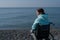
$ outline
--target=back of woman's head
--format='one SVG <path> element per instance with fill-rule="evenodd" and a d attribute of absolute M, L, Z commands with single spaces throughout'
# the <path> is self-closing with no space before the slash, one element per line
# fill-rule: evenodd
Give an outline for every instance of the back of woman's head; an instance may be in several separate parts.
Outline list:
<path fill-rule="evenodd" d="M 37 12 L 40 14 L 45 14 L 44 11 L 44 9 L 43 8 L 39 8 L 38 10 L 37 8 Z"/>

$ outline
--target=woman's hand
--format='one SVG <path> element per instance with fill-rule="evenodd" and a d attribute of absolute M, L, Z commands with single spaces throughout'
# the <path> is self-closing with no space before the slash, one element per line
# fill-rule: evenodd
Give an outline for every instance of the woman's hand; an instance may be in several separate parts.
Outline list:
<path fill-rule="evenodd" d="M 31 33 L 34 33 L 34 30 L 30 30 Z"/>

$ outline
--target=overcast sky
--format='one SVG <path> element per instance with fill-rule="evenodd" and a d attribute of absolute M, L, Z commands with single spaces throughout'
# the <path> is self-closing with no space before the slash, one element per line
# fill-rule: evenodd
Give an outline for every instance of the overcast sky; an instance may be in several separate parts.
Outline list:
<path fill-rule="evenodd" d="M 60 0 L 0 0 L 0 7 L 60 7 Z"/>

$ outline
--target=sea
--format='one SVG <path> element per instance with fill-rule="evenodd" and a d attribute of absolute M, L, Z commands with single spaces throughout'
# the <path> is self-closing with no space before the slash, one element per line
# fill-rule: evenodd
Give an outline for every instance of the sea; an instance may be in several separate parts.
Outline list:
<path fill-rule="evenodd" d="M 40 7 L 21 7 L 17 8 L 0 8 L 0 30 L 5 29 L 5 30 L 8 29 L 28 29 L 26 28 L 31 29 L 31 27 L 33 23 L 37 16 L 36 15 L 36 10 L 40 8 L 42 8 Z M 60 7 L 42 7 L 43 8 L 44 9 L 46 14 L 48 14 L 49 20 L 55 24 L 55 26 L 51 25 L 51 27 L 58 28 L 60 28 Z"/>

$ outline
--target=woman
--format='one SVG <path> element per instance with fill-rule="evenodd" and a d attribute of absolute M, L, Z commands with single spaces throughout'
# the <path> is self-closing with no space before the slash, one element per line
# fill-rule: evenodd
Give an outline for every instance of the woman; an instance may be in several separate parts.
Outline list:
<path fill-rule="evenodd" d="M 45 13 L 43 9 L 41 7 L 39 10 L 38 8 L 36 12 L 37 16 L 37 17 L 34 22 L 32 26 L 32 32 L 37 31 L 35 30 L 39 30 L 37 32 L 36 38 L 38 39 L 36 40 L 43 40 L 41 39 L 45 38 L 45 40 L 49 40 L 48 35 L 49 37 L 50 24 L 49 26 L 50 23 L 48 19 L 48 15 L 46 14 Z M 45 32 L 42 32 L 43 31 Z M 43 36 L 43 34 L 44 34 L 44 35 Z"/>

